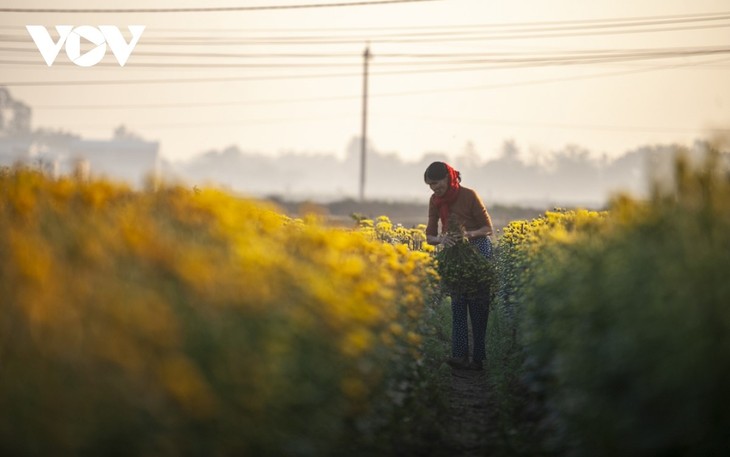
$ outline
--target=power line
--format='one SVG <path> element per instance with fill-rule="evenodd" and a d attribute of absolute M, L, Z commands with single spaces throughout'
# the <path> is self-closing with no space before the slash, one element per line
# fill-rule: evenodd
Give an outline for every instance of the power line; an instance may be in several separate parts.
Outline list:
<path fill-rule="evenodd" d="M 93 110 L 110 109 L 154 109 L 161 108 L 163 109 L 196 108 L 230 106 L 285 104 L 334 101 L 353 100 L 361 97 L 357 95 L 344 95 L 342 96 L 316 97 L 312 97 L 288 99 L 264 99 L 240 101 L 218 102 L 173 103 L 165 104 L 156 103 L 138 104 L 116 105 L 34 105 L 32 109 L 49 110 L 80 110 L 89 109 Z"/>
<path fill-rule="evenodd" d="M 524 127 L 537 127 L 561 129 L 578 129 L 612 131 L 658 132 L 665 133 L 669 132 L 674 133 L 683 133 L 696 132 L 702 130 L 709 132 L 726 133 L 730 132 L 730 128 L 699 128 L 695 129 L 683 127 L 666 127 L 611 125 L 585 124 L 546 122 L 514 121 L 510 120 L 487 118 L 468 118 L 433 116 L 424 116 L 419 114 L 415 114 L 401 113 L 403 114 L 374 115 L 374 117 L 384 119 L 417 119 L 442 123 L 443 122 L 488 125 L 502 125 Z"/>
<path fill-rule="evenodd" d="M 144 42 L 146 46 L 159 45 L 231 46 L 236 45 L 283 45 L 340 44 L 361 43 L 365 41 L 376 41 L 380 43 L 402 43 L 444 41 L 465 41 L 495 39 L 516 39 L 615 34 L 662 32 L 686 30 L 697 30 L 730 27 L 730 23 L 694 25 L 679 27 L 645 27 L 655 25 L 682 24 L 691 22 L 726 21 L 730 18 L 730 14 L 710 17 L 634 22 L 590 24 L 582 24 L 571 26 L 529 28 L 505 30 L 457 30 L 418 32 L 420 33 L 392 33 L 376 35 L 371 34 L 358 36 L 348 35 L 321 35 L 322 31 L 316 30 L 320 35 L 247 36 L 230 37 L 202 36 L 185 36 L 155 37 Z M 11 35 L 0 35 L 0 40 L 7 42 L 28 42 L 27 36 Z M 575 33 L 576 29 L 583 32 Z M 641 25 L 643 28 L 633 28 Z"/>
<path fill-rule="evenodd" d="M 225 121 L 197 122 L 184 122 L 164 124 L 145 124 L 141 127 L 135 127 L 134 130 L 152 129 L 203 128 L 254 125 L 260 125 L 299 122 L 309 123 L 307 122 L 317 122 L 337 120 L 348 122 L 356 118 L 357 113 L 346 113 L 342 113 L 324 116 L 315 116 L 284 118 L 254 118 Z M 81 125 L 69 128 L 84 130 L 109 130 L 110 126 L 94 125 Z"/>
<path fill-rule="evenodd" d="M 440 30 L 436 28 L 430 28 L 424 32 L 408 32 L 400 31 L 375 35 L 370 34 L 352 37 L 352 32 L 362 33 L 359 29 L 347 29 L 348 34 L 340 36 L 345 38 L 368 39 L 376 38 L 425 37 L 434 36 L 439 37 L 457 35 L 473 35 L 479 33 L 487 33 L 496 34 L 547 32 L 575 30 L 581 30 L 626 28 L 642 26 L 681 24 L 696 22 L 723 21 L 730 19 L 730 14 L 709 17 L 663 20 L 647 20 L 639 22 L 595 23 L 573 25 L 528 27 L 504 30 L 493 30 L 495 26 L 474 26 L 479 28 L 474 31 L 474 27 L 464 28 L 447 28 L 447 30 Z M 262 40 L 295 40 L 318 39 L 332 39 L 337 37 L 330 34 L 322 36 L 324 29 L 309 30 L 320 35 L 288 35 L 279 37 L 275 36 L 245 36 L 241 39 Z M 220 37 L 207 35 L 201 36 L 193 36 L 185 35 L 183 36 L 155 37 L 159 39 L 178 40 L 184 39 L 195 40 L 208 40 L 212 41 L 237 37 Z"/>
<path fill-rule="evenodd" d="M 397 115 L 393 114 L 383 115 L 374 114 L 373 117 L 381 119 L 418 120 L 443 123 L 443 122 L 467 124 L 490 125 L 499 125 L 523 127 L 535 127 L 555 129 L 578 129 L 608 131 L 622 131 L 674 133 L 689 133 L 701 131 L 723 133 L 730 133 L 730 128 L 719 128 L 705 127 L 699 128 L 648 126 L 609 125 L 593 124 L 521 121 L 489 118 L 468 118 L 433 116 L 425 116 L 418 114 L 401 113 Z M 186 122 L 163 124 L 146 124 L 142 127 L 136 127 L 135 130 L 150 129 L 204 128 L 255 125 L 276 124 L 284 122 L 318 122 L 334 120 L 348 120 L 355 119 L 357 114 L 353 112 L 327 116 L 288 118 L 254 118 L 226 121 L 204 122 Z M 93 125 L 79 125 L 71 128 L 83 130 L 108 130 L 109 126 Z"/>
<path fill-rule="evenodd" d="M 330 37 L 326 36 L 316 37 L 299 36 L 281 37 L 246 37 L 217 39 L 204 37 L 182 37 L 171 39 L 148 39 L 143 42 L 144 46 L 256 46 L 293 45 L 297 46 L 361 44 L 366 41 L 380 44 L 433 43 L 500 40 L 518 40 L 542 38 L 553 38 L 616 35 L 715 29 L 730 27 L 730 22 L 718 24 L 692 25 L 677 27 L 660 27 L 617 30 L 589 30 L 577 32 L 563 32 L 559 30 L 550 33 L 516 32 L 509 31 L 509 33 L 495 32 L 488 33 L 482 32 L 476 32 L 444 35 L 438 36 L 419 36 L 394 38 L 386 36 L 382 37 L 374 36 L 358 36 Z M 23 36 L 6 36 L 0 36 L 0 41 L 8 43 L 28 43 L 28 38 Z"/>
<path fill-rule="evenodd" d="M 173 8 L 157 8 L 147 9 L 143 8 L 129 9 L 63 9 L 41 8 L 0 8 L 0 12 L 7 13 L 111 13 L 117 14 L 122 13 L 179 13 L 202 12 L 228 12 L 251 11 L 280 10 L 324 8 L 341 7 L 366 6 L 372 6 L 405 3 L 418 3 L 438 1 L 443 0 L 370 0 L 368 1 L 358 1 L 327 3 L 316 3 L 284 5 L 250 6 L 228 7 Z"/>
<path fill-rule="evenodd" d="M 488 33 L 480 32 L 462 33 L 458 35 L 454 34 L 443 36 L 420 36 L 395 38 L 391 37 L 364 36 L 334 37 L 307 37 L 257 38 L 245 38 L 237 40 L 221 41 L 215 41 L 207 40 L 197 41 L 193 39 L 189 41 L 151 40 L 146 40 L 144 45 L 162 45 L 221 46 L 258 45 L 328 45 L 361 44 L 365 41 L 381 44 L 388 43 L 416 43 L 453 42 L 499 40 L 515 40 L 541 38 L 554 38 L 611 35 L 635 34 L 663 32 L 673 32 L 691 30 L 704 30 L 730 27 L 730 22 L 720 24 L 691 25 L 679 27 L 656 27 L 619 30 L 590 30 L 579 32 L 566 32 L 558 31 L 547 33 L 522 32 L 518 31 L 509 33 L 495 32 Z M 22 40 L 6 40 L 18 42 Z"/>
<path fill-rule="evenodd" d="M 498 27 L 498 24 L 468 26 L 458 27 L 430 27 L 426 32 L 404 32 L 404 28 L 395 32 L 377 35 L 383 38 L 402 37 L 435 36 L 445 36 L 457 34 L 471 34 L 488 32 L 496 34 L 509 33 L 525 33 L 572 30 L 586 30 L 606 28 L 616 28 L 660 25 L 683 24 L 697 22 L 722 21 L 730 19 L 730 13 L 726 14 L 706 17 L 694 17 L 671 19 L 650 19 L 638 21 L 604 22 L 598 23 L 594 22 L 557 25 L 532 25 L 528 27 L 513 28 L 509 26 Z M 171 37 L 177 39 L 187 38 L 194 39 L 198 38 L 214 40 L 222 38 L 207 35 L 202 37 Z M 303 36 L 290 36 L 286 39 L 314 38 L 324 38 L 318 35 L 307 35 Z M 363 29 L 346 29 L 348 33 L 345 37 L 351 37 L 351 32 L 361 32 Z M 308 30 L 320 34 L 326 30 L 320 29 Z M 269 37 L 254 37 L 258 39 L 274 39 Z M 506 28 L 508 30 L 492 30 Z M 369 33 L 368 38 L 373 37 Z M 251 32 L 247 28 L 246 32 Z"/>
<path fill-rule="evenodd" d="M 559 53 L 518 54 L 514 57 L 509 54 L 497 54 L 491 57 L 490 53 L 448 54 L 441 54 L 438 60 L 399 60 L 380 62 L 379 67 L 422 67 L 442 65 L 468 65 L 485 64 L 502 65 L 533 64 L 537 66 L 586 62 L 595 63 L 646 58 L 669 58 L 730 52 L 729 47 L 703 47 L 701 48 L 663 48 L 628 50 L 617 50 L 571 51 Z M 299 68 L 330 68 L 353 67 L 361 65 L 357 62 L 342 63 L 338 62 L 279 63 L 263 62 L 229 63 L 209 62 L 199 63 L 167 62 L 135 62 L 129 64 L 126 68 L 191 68 L 229 68 L 233 69 L 246 68 L 280 69 Z M 45 64 L 38 60 L 0 60 L 0 64 L 44 66 Z M 103 62 L 97 65 L 119 68 L 116 64 Z M 59 65 L 72 66 L 72 62 L 60 62 Z M 419 55 L 431 59 L 437 59 L 428 55 Z"/>
<path fill-rule="evenodd" d="M 507 57 L 524 58 L 595 54 L 606 55 L 610 54 L 617 55 L 632 53 L 668 52 L 674 50 L 685 50 L 694 48 L 613 48 L 609 49 L 569 49 L 549 51 L 544 50 L 519 52 L 511 51 L 461 52 L 436 53 L 432 52 L 422 53 L 408 52 L 378 52 L 376 56 L 381 65 L 384 59 L 411 59 L 442 58 L 451 61 L 462 58 L 482 58 Z M 317 52 L 305 53 L 253 53 L 249 52 L 237 53 L 194 52 L 150 52 L 137 50 L 134 54 L 135 58 L 148 57 L 177 57 L 198 59 L 202 58 L 243 59 L 339 59 L 352 59 L 354 64 L 359 64 L 358 60 L 360 56 L 352 52 L 334 53 Z M 38 54 L 38 50 L 31 47 L 18 48 L 0 47 L 0 52 Z M 404 61 L 405 64 L 413 61 Z"/>
<path fill-rule="evenodd" d="M 603 24 L 620 22 L 633 23 L 645 21 L 669 21 L 682 22 L 698 20 L 706 20 L 723 19 L 730 15 L 730 11 L 723 12 L 669 15 L 640 16 L 632 17 L 615 17 L 611 18 L 553 21 L 520 22 L 504 23 L 464 24 L 444 25 L 406 26 L 382 27 L 354 27 L 304 28 L 246 28 L 246 32 L 268 32 L 274 30 L 278 32 L 318 32 L 343 31 L 352 32 L 386 30 L 419 30 L 426 29 L 430 31 L 445 29 L 490 28 L 500 28 L 567 25 L 580 24 Z M 213 29 L 167 28 L 160 28 L 147 31 L 147 33 L 156 31 L 167 32 L 214 32 L 218 33 L 241 32 L 240 28 L 233 29 L 217 28 Z M 4 28 L 25 30 L 25 26 L 0 25 L 0 29 Z"/>
<path fill-rule="evenodd" d="M 608 77 L 623 76 L 670 69 L 674 69 L 697 65 L 693 62 L 666 65 L 649 68 L 643 68 L 612 72 L 598 73 L 556 78 L 550 78 L 483 85 L 452 87 L 370 94 L 370 98 L 379 98 L 409 96 L 439 93 L 480 91 L 566 82 L 572 81 L 598 79 Z M 361 95 L 344 95 L 339 96 L 286 99 L 270 99 L 217 103 L 189 103 L 118 105 L 114 106 L 102 105 L 72 105 L 34 106 L 34 109 L 64 109 L 68 110 L 85 109 L 134 109 L 199 107 L 220 106 L 229 106 L 269 104 L 286 104 L 308 102 L 338 101 L 359 99 Z M 725 57 L 720 59 L 715 59 L 706 63 L 711 63 L 727 62 L 729 58 Z"/>
<path fill-rule="evenodd" d="M 431 31 L 446 29 L 495 28 L 527 27 L 544 26 L 575 25 L 621 23 L 636 23 L 644 21 L 673 21 L 682 22 L 698 20 L 715 20 L 723 19 L 730 15 L 730 11 L 723 12 L 671 15 L 663 15 L 628 17 L 621 17 L 556 21 L 545 21 L 498 23 L 468 24 L 438 25 L 379 27 L 350 27 L 308 28 L 287 28 L 265 29 L 247 28 L 246 32 L 267 32 L 271 30 L 293 32 L 301 32 L 314 31 L 318 32 L 341 31 L 353 32 L 370 31 L 415 30 L 421 30 L 425 29 Z M 215 32 L 220 33 L 239 32 L 241 29 L 193 29 L 199 32 Z M 190 32 L 191 29 L 164 28 L 154 30 L 168 32 Z"/>
<path fill-rule="evenodd" d="M 234 53 L 198 52 L 152 52 L 137 50 L 134 53 L 135 57 L 145 56 L 150 57 L 182 57 L 205 58 L 289 58 L 297 59 L 308 58 L 357 58 L 357 54 L 349 53 L 317 52 L 294 52 L 282 53 L 278 52 L 264 53 L 254 53 L 250 52 Z M 31 47 L 0 47 L 0 52 L 16 52 L 37 54 L 38 50 Z M 379 56 L 390 57 L 385 54 L 379 54 Z"/>
<path fill-rule="evenodd" d="M 549 66 L 582 65 L 604 63 L 612 63 L 642 60 L 713 55 L 730 53 L 730 48 L 708 48 L 691 50 L 680 52 L 592 57 L 579 59 L 571 57 L 545 61 L 525 60 L 519 61 L 497 62 L 492 65 L 486 66 L 480 62 L 468 64 L 478 66 L 454 66 L 426 69 L 387 71 L 373 73 L 380 76 L 467 71 L 482 71 L 498 69 L 523 68 Z M 252 76 L 205 78 L 152 79 L 132 80 L 128 79 L 120 80 L 81 80 L 59 81 L 30 81 L 0 82 L 0 85 L 11 86 L 64 86 L 87 85 L 123 85 L 146 84 L 198 83 L 219 82 L 237 82 L 263 80 L 288 80 L 299 79 L 352 77 L 358 75 L 353 73 L 323 73 L 315 74 Z"/>

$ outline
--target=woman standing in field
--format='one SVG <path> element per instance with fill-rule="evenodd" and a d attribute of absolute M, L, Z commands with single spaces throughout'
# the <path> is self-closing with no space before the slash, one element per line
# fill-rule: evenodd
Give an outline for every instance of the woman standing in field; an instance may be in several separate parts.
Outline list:
<path fill-rule="evenodd" d="M 427 243 L 434 245 L 442 244 L 447 249 L 464 238 L 484 257 L 492 258 L 492 246 L 490 237 L 493 233 L 491 219 L 481 199 L 475 191 L 460 185 L 461 179 L 460 173 L 444 162 L 434 162 L 425 170 L 424 179 L 433 192 L 429 202 L 428 224 L 426 229 Z M 485 342 L 489 308 L 489 292 L 482 291 L 475 293 L 452 293 L 452 357 L 446 361 L 453 368 L 460 369 L 481 370 L 486 357 Z M 474 347 L 471 363 L 469 359 L 468 321 L 467 316 L 471 318 Z M 456 221 L 460 227 L 460 232 L 449 231 L 449 227 L 455 226 Z M 441 222 L 441 234 L 438 230 L 439 221 Z"/>

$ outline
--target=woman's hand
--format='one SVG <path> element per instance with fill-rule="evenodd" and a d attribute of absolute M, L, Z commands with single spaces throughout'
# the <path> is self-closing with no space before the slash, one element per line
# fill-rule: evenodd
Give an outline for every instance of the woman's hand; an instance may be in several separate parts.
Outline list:
<path fill-rule="evenodd" d="M 441 244 L 442 244 L 446 247 L 450 247 L 455 245 L 459 238 L 459 235 L 447 233 L 442 235 Z"/>
<path fill-rule="evenodd" d="M 437 245 L 452 246 L 455 242 L 449 235 L 444 233 L 439 235 L 427 235 L 427 242 L 432 245 Z"/>

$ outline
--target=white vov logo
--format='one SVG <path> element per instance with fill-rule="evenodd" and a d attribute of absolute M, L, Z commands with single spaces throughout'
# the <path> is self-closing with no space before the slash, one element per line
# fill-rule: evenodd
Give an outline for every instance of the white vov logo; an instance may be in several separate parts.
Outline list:
<path fill-rule="evenodd" d="M 103 25 L 98 28 L 86 25 L 79 26 L 59 25 L 55 27 L 59 37 L 58 41 L 54 42 L 45 26 L 37 25 L 29 25 L 25 26 L 48 66 L 53 64 L 61 48 L 65 44 L 66 53 L 68 57 L 74 64 L 84 67 L 90 67 L 95 65 L 103 59 L 108 45 L 120 66 L 124 66 L 146 27 L 141 25 L 132 25 L 127 27 L 133 37 L 128 44 L 116 26 Z M 81 50 L 81 37 L 97 46 L 82 55 Z"/>

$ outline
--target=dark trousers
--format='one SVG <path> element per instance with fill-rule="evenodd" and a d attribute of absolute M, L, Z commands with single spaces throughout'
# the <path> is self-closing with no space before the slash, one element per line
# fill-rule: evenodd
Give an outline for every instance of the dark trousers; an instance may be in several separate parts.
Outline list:
<path fill-rule="evenodd" d="M 469 356 L 468 319 L 470 317 L 474 345 L 473 352 L 473 361 L 482 361 L 486 359 L 485 345 L 486 333 L 489 311 L 489 294 L 480 294 L 471 296 L 458 296 L 452 297 L 452 356 L 457 358 Z"/>
<path fill-rule="evenodd" d="M 471 321 L 472 333 L 474 342 L 473 361 L 481 361 L 486 360 L 485 343 L 490 301 L 490 292 L 485 290 L 470 294 L 455 294 L 452 298 L 452 356 L 457 358 L 469 356 L 468 317 Z M 480 238 L 469 241 L 487 259 L 492 259 L 492 247 L 490 238 Z"/>

